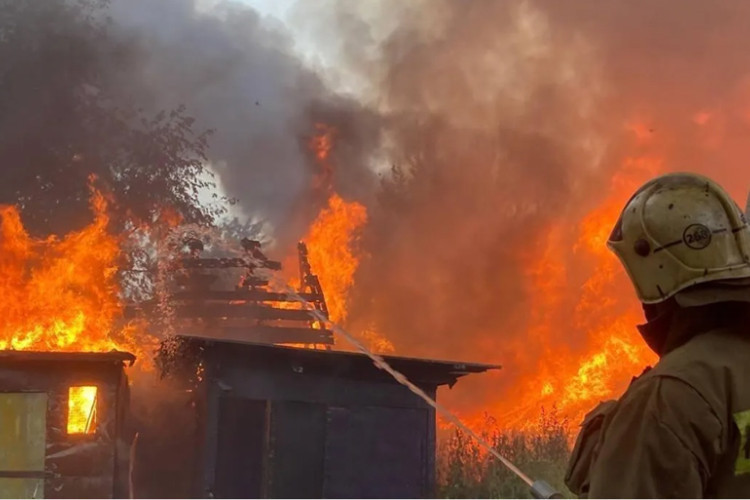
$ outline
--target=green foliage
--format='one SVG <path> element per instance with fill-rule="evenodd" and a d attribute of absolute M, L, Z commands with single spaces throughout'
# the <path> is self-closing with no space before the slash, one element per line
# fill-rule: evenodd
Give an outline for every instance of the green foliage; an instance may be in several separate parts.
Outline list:
<path fill-rule="evenodd" d="M 443 498 L 532 498 L 526 485 L 470 437 L 460 430 L 455 430 L 448 438 L 438 444 L 438 497 Z M 558 417 L 555 407 L 548 412 L 543 409 L 536 430 L 523 432 L 502 431 L 494 420 L 488 417 L 482 435 L 502 456 L 507 458 L 534 480 L 544 480 L 568 498 L 572 496 L 565 486 L 563 480 L 570 452 L 568 439 L 570 435 L 567 421 Z"/>
<path fill-rule="evenodd" d="M 186 222 L 210 224 L 223 209 L 223 202 L 209 207 L 200 201 L 199 194 L 213 185 L 206 163 L 208 133 L 193 130 L 193 119 L 181 108 L 170 110 L 141 110 L 130 79 L 138 53 L 133 44 L 112 35 L 107 2 L 103 0 L 56 0 L 32 1 L 0 0 L 0 188 L 0 203 L 21 206 L 26 226 L 36 233 L 62 233 L 81 226 L 90 220 L 88 182 L 93 173 L 99 187 L 112 194 L 116 202 L 110 207 L 119 222 L 133 219 L 150 222 L 165 207 L 178 212 Z"/>

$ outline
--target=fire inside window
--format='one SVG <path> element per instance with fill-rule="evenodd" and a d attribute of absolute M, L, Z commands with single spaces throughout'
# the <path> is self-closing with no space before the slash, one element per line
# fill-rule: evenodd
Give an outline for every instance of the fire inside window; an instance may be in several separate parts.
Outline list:
<path fill-rule="evenodd" d="M 75 386 L 69 388 L 67 430 L 68 434 L 93 434 L 96 429 L 97 414 L 96 416 L 97 386 Z"/>

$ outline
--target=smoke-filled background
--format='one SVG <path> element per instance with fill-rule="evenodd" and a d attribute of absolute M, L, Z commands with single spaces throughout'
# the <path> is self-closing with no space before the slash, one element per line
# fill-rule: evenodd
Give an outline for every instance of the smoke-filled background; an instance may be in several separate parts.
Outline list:
<path fill-rule="evenodd" d="M 644 356 L 633 354 L 631 333 L 610 350 L 608 324 L 633 327 L 637 306 L 625 278 L 603 245 L 619 209 L 639 183 L 664 170 L 691 170 L 709 174 L 728 187 L 741 204 L 750 185 L 747 138 L 750 124 L 750 5 L 746 1 L 658 0 L 615 1 L 413 0 L 291 2 L 279 17 L 266 15 L 243 3 L 182 0 L 113 0 L 107 8 L 111 34 L 129 54 L 122 65 L 110 65 L 116 95 L 152 112 L 184 104 L 197 130 L 212 129 L 204 162 L 217 174 L 218 191 L 238 200 L 230 214 L 264 223 L 261 236 L 270 241 L 272 257 L 283 258 L 306 232 L 332 190 L 367 207 L 369 218 L 358 239 L 359 266 L 349 296 L 347 325 L 353 332 L 374 330 L 391 341 L 397 354 L 502 363 L 504 371 L 461 383 L 447 401 L 460 411 L 507 411 L 529 386 L 520 382 L 549 375 L 553 382 L 542 384 L 542 394 L 552 402 L 572 396 L 555 384 L 595 382 L 578 365 L 625 363 L 594 397 L 607 396 L 625 385 Z M 308 144 L 319 123 L 335 130 L 330 184 L 323 190 L 315 180 L 321 173 Z"/>
<path fill-rule="evenodd" d="M 326 193 L 312 189 L 314 177 L 319 173 L 307 144 L 315 133 L 315 123 L 324 123 L 338 129 L 338 153 L 345 166 L 332 180 L 350 196 L 367 198 L 373 190 L 374 175 L 365 168 L 366 157 L 378 141 L 377 118 L 359 103 L 327 86 L 322 77 L 297 56 L 290 34 L 279 21 L 263 17 L 248 6 L 235 2 L 206 3 L 189 0 L 114 0 L 111 5 L 117 34 L 137 49 L 139 57 L 134 74 L 126 75 L 122 91 L 136 93 L 145 107 L 166 110 L 184 104 L 198 126 L 214 130 L 208 154 L 212 170 L 218 174 L 219 187 L 238 203 L 234 214 L 266 223 L 266 237 L 278 239 L 281 247 L 293 244 L 317 214 Z"/>

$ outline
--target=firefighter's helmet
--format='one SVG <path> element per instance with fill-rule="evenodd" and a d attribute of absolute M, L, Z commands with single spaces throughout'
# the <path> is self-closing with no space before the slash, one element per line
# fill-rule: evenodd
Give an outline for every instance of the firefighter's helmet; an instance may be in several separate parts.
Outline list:
<path fill-rule="evenodd" d="M 705 177 L 689 173 L 676 173 L 657 177 L 640 188 L 625 206 L 609 238 L 608 245 L 617 255 L 625 268 L 642 303 L 655 303 L 663 301 L 688 288 L 703 283 L 750 278 L 750 232 L 743 212 L 720 185 Z"/>

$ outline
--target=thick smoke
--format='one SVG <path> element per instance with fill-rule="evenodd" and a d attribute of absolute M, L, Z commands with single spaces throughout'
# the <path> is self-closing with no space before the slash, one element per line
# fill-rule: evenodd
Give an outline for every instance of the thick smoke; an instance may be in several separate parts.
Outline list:
<path fill-rule="evenodd" d="M 597 112 L 603 122 L 619 127 L 640 123 L 643 127 L 641 145 L 646 152 L 665 155 L 668 170 L 694 170 L 715 177 L 742 203 L 750 186 L 750 169 L 746 167 L 747 151 L 744 138 L 748 133 L 750 102 L 750 55 L 744 48 L 750 39 L 750 5 L 740 0 L 725 0 L 707 3 L 694 0 L 679 3 L 666 0 L 651 2 L 639 0 L 635 2 L 609 2 L 577 1 L 565 6 L 554 2 L 540 3 L 553 23 L 586 39 L 596 48 L 603 73 L 602 83 L 608 90 L 608 98 Z M 614 143 L 623 139 L 610 131 L 609 140 Z"/>
<path fill-rule="evenodd" d="M 359 161 L 378 139 L 377 124 L 361 106 L 329 91 L 318 75 L 294 55 L 293 42 L 280 26 L 262 18 L 252 9 L 234 2 L 218 2 L 209 10 L 202 10 L 199 2 L 191 0 L 115 0 L 110 4 L 115 33 L 137 49 L 136 73 L 123 76 L 123 91 L 138 99 L 146 109 L 171 109 L 183 103 L 196 121 L 196 126 L 215 130 L 210 145 L 209 156 L 223 191 L 237 200 L 241 215 L 268 222 L 273 236 L 282 247 L 300 237 L 325 200 L 325 193 L 312 190 L 314 176 L 319 174 L 307 143 L 315 132 L 315 123 L 324 122 L 341 130 L 337 138 L 346 146 L 337 152 L 348 168 L 335 178 L 336 188 L 357 197 L 366 196 L 372 177 Z"/>
<path fill-rule="evenodd" d="M 561 345 L 586 347 L 585 331 L 573 319 L 573 310 L 593 265 L 574 251 L 582 217 L 604 201 L 630 158 L 655 158 L 659 170 L 690 170 L 711 175 L 728 187 L 741 204 L 750 185 L 746 138 L 750 121 L 750 29 L 750 5 L 740 0 L 719 2 L 685 1 L 600 2 L 595 0 L 551 1 L 447 1 L 378 2 L 379 8 L 348 2 L 331 3 L 317 30 L 308 26 L 313 8 L 301 1 L 296 17 L 345 67 L 339 71 L 356 75 L 365 100 L 380 112 L 385 124 L 383 145 L 398 174 L 385 184 L 362 243 L 368 255 L 357 277 L 351 327 L 375 328 L 393 341 L 399 353 L 501 362 L 508 368 L 488 384 L 475 380 L 477 391 L 458 390 L 474 410 L 497 398 L 499 389 L 540 368 L 539 360 Z M 568 263 L 563 270 L 541 268 L 541 273 L 566 272 L 563 289 L 536 290 L 529 271 L 539 269 L 545 244 L 553 227 L 561 234 L 553 251 Z M 541 338 L 528 335 L 527 324 L 545 315 L 554 317 L 556 330 Z M 537 310 L 538 296 L 549 292 L 563 295 L 557 311 Z M 633 306 L 634 299 L 624 276 L 619 277 L 622 307 Z M 654 172 L 635 172 L 643 180 Z M 631 193 L 621 192 L 622 204 Z M 332 36 L 330 25 L 340 28 Z"/>
<path fill-rule="evenodd" d="M 365 257 L 356 278 L 348 326 L 353 330 L 374 329 L 391 340 L 400 354 L 502 362 L 507 369 L 497 375 L 466 382 L 458 392 L 468 400 L 453 402 L 475 410 L 497 400 L 501 390 L 539 368 L 539 360 L 557 347 L 586 348 L 586 333 L 571 317 L 593 264 L 574 249 L 582 218 L 605 200 L 629 158 L 657 158 L 663 170 L 692 170 L 715 176 L 742 202 L 750 183 L 746 140 L 750 118 L 750 5 L 743 0 L 529 1 L 444 0 L 360 2 L 298 2 L 289 19 L 297 36 L 313 41 L 325 56 L 315 68 L 299 55 L 287 29 L 238 4 L 223 3 L 203 12 L 191 0 L 113 0 L 112 13 L 117 34 L 139 48 L 138 70 L 123 76 L 123 92 L 135 95 L 147 109 L 167 109 L 184 102 L 200 127 L 217 129 L 208 154 L 223 186 L 245 215 L 269 220 L 281 250 L 302 235 L 328 193 L 311 188 L 317 169 L 306 144 L 319 121 L 336 128 L 334 188 L 347 198 L 366 203 L 371 217 L 361 241 Z M 545 315 L 557 329 L 546 337 L 529 335 L 528 325 Z M 541 274 L 563 272 L 565 279 L 553 289 L 538 290 Z M 539 295 L 555 293 L 562 297 L 555 311 L 539 310 Z M 563 270 L 540 266 L 547 250 L 562 255 Z M 634 300 L 624 276 L 619 277 L 623 307 L 631 307 Z M 390 171 L 379 184 L 373 166 Z M 557 246 L 548 246 L 553 233 Z"/>

